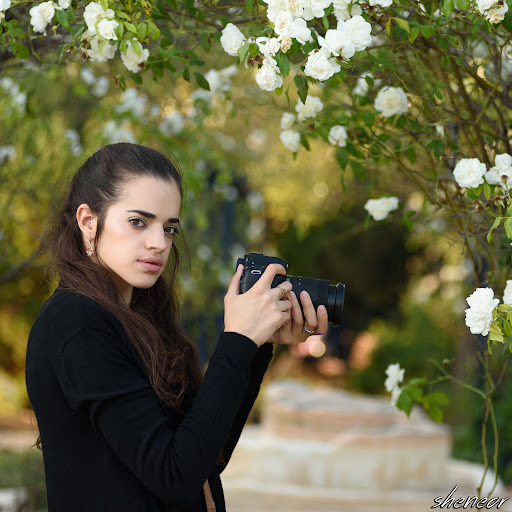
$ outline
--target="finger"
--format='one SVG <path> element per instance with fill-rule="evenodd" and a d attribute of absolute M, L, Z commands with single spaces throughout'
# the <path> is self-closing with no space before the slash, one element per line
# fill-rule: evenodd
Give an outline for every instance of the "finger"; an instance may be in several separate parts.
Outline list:
<path fill-rule="evenodd" d="M 325 306 L 324 305 L 320 305 L 317 310 L 317 327 L 315 333 L 318 334 L 324 334 L 327 332 L 328 326 L 328 314 Z"/>
<path fill-rule="evenodd" d="M 254 286 L 266 288 L 270 288 L 273 280 L 277 274 L 286 275 L 286 270 L 282 265 L 274 263 L 275 264 L 269 264 L 260 278 Z"/>
<path fill-rule="evenodd" d="M 294 327 L 297 326 L 299 331 L 302 330 L 303 319 L 303 315 L 296 295 L 292 290 L 288 295 L 290 301 L 292 305 L 292 309 L 291 314 Z"/>
<path fill-rule="evenodd" d="M 280 300 L 284 299 L 288 297 L 289 293 L 292 289 L 292 284 L 288 282 L 284 282 L 280 284 L 280 285 L 273 289 L 273 293 L 277 295 L 278 299 Z"/>
<path fill-rule="evenodd" d="M 315 331 L 317 327 L 317 315 L 311 299 L 309 295 L 306 291 L 302 291 L 300 295 L 300 299 L 303 307 L 304 318 L 305 320 L 304 325 L 307 329 L 311 331 Z"/>
<path fill-rule="evenodd" d="M 230 296 L 239 295 L 240 287 L 240 282 L 241 276 L 243 272 L 244 266 L 240 263 L 237 268 L 236 272 L 231 279 L 228 288 L 226 295 L 226 296 Z"/>

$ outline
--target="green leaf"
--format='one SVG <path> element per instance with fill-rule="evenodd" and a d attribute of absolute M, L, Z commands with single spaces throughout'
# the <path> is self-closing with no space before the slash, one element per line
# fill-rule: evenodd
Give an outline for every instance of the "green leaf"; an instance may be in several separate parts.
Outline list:
<path fill-rule="evenodd" d="M 86 28 L 86 26 L 84 25 L 78 25 L 72 28 L 70 38 L 71 36 L 71 41 L 75 41 L 78 38 L 85 32 Z"/>
<path fill-rule="evenodd" d="M 411 163 L 415 163 L 416 159 L 416 155 L 415 150 L 413 146 L 409 146 L 409 147 L 406 152 L 406 155 L 408 159 Z"/>
<path fill-rule="evenodd" d="M 100 4 L 104 11 L 105 9 L 105 12 L 108 8 L 108 0 L 100 0 Z"/>
<path fill-rule="evenodd" d="M 345 169 L 349 161 L 348 155 L 346 149 L 342 147 L 341 147 L 337 149 L 336 154 L 337 159 L 342 169 Z"/>
<path fill-rule="evenodd" d="M 309 85 L 305 77 L 298 75 L 297 74 L 294 78 L 294 82 L 297 88 L 297 91 L 300 98 L 303 103 L 307 102 L 306 101 L 307 94 Z"/>
<path fill-rule="evenodd" d="M 414 378 L 409 381 L 408 386 L 415 386 L 424 385 L 427 381 L 427 379 L 425 378 Z"/>
<path fill-rule="evenodd" d="M 494 229 L 498 227 L 503 217 L 499 216 L 497 217 L 496 217 L 487 235 L 487 241 L 490 243 L 492 239 L 492 233 Z"/>
<path fill-rule="evenodd" d="M 409 22 L 406 20 L 402 18 L 396 18 L 393 18 L 398 26 L 404 30 L 408 33 L 410 32 Z"/>
<path fill-rule="evenodd" d="M 185 67 L 185 68 L 182 75 L 184 79 L 188 82 L 190 82 L 190 71 L 188 67 Z"/>
<path fill-rule="evenodd" d="M 483 192 L 486 199 L 489 199 L 492 193 L 492 191 L 490 186 L 488 183 L 484 183 L 483 188 Z"/>
<path fill-rule="evenodd" d="M 55 12 L 55 16 L 60 25 L 64 26 L 69 32 L 71 28 L 69 21 L 69 15 L 66 11 L 58 9 L 56 9 Z"/>
<path fill-rule="evenodd" d="M 512 33 L 512 14 L 509 10 L 505 15 L 504 19 L 501 23 L 501 26 L 504 26 L 506 30 L 510 33 Z"/>
<path fill-rule="evenodd" d="M 346 146 L 348 153 L 359 159 L 364 159 L 364 155 L 358 150 L 355 147 L 352 143 L 347 143 L 347 146 Z"/>
<path fill-rule="evenodd" d="M 454 8 L 454 4 L 453 0 L 444 0 L 443 6 L 441 10 L 445 17 L 448 18 L 451 13 L 452 13 Z"/>
<path fill-rule="evenodd" d="M 359 163 L 353 160 L 350 161 L 350 166 L 352 170 L 355 177 L 360 179 L 364 179 L 365 178 L 365 174 L 364 167 Z"/>
<path fill-rule="evenodd" d="M 510 323 L 505 320 L 503 322 L 503 329 L 507 337 L 512 337 L 512 326 Z"/>
<path fill-rule="evenodd" d="M 237 51 L 240 63 L 246 62 L 245 61 L 249 52 L 250 46 L 250 42 L 247 42 L 241 47 L 237 50 Z"/>
<path fill-rule="evenodd" d="M 408 387 L 406 388 L 408 393 L 414 401 L 421 402 L 423 401 L 423 392 L 420 388 L 412 387 Z"/>
<path fill-rule="evenodd" d="M 504 338 L 503 333 L 500 326 L 493 322 L 490 327 L 489 339 L 493 341 L 497 341 L 502 343 L 504 342 Z"/>
<path fill-rule="evenodd" d="M 413 27 L 410 32 L 408 37 L 409 41 L 411 44 L 414 43 L 414 42 L 419 35 L 420 31 L 420 28 L 418 27 Z"/>
<path fill-rule="evenodd" d="M 442 410 L 441 410 L 437 404 L 433 403 L 428 409 L 427 411 L 429 415 L 434 421 L 439 423 L 442 422 L 443 416 Z"/>
<path fill-rule="evenodd" d="M 277 63 L 283 77 L 287 77 L 289 73 L 290 69 L 290 63 L 289 59 L 285 53 L 279 52 L 276 56 Z"/>
<path fill-rule="evenodd" d="M 368 111 L 364 111 L 361 113 L 361 117 L 366 126 L 371 127 L 372 127 L 375 121 L 375 114 L 372 112 Z"/>
<path fill-rule="evenodd" d="M 231 23 L 231 20 L 228 18 L 224 16 L 220 16 L 220 18 L 219 18 L 223 26 L 224 27 L 230 23 Z"/>
<path fill-rule="evenodd" d="M 210 35 L 208 33 L 204 32 L 202 33 L 201 34 L 201 45 L 204 50 L 208 52 L 210 51 L 211 47 Z"/>
<path fill-rule="evenodd" d="M 470 4 L 469 0 L 456 0 L 456 3 L 459 8 L 463 11 L 467 11 L 469 8 Z"/>
<path fill-rule="evenodd" d="M 421 33 L 424 38 L 428 39 L 430 38 L 434 31 L 433 30 L 430 26 L 426 25 L 421 25 L 420 28 Z"/>
<path fill-rule="evenodd" d="M 124 24 L 126 29 L 131 32 L 135 34 L 137 34 L 137 29 L 135 25 L 129 22 L 125 22 Z"/>
<path fill-rule="evenodd" d="M 324 16 L 322 18 L 324 28 L 326 31 L 329 30 L 329 21 L 326 14 L 324 12 Z"/>
<path fill-rule="evenodd" d="M 435 393 L 430 393 L 428 396 L 431 401 L 443 405 L 447 405 L 451 402 L 450 401 L 449 397 L 444 393 L 440 392 L 433 392 Z"/>
<path fill-rule="evenodd" d="M 142 42 L 146 39 L 148 31 L 148 26 L 144 23 L 140 23 L 137 28 L 137 36 L 140 42 Z"/>
<path fill-rule="evenodd" d="M 136 84 L 141 85 L 142 83 L 142 77 L 140 74 L 136 73 L 130 73 L 130 76 L 131 78 Z"/>
<path fill-rule="evenodd" d="M 139 57 L 141 57 L 142 53 L 141 51 L 141 47 L 136 40 L 132 39 L 130 41 L 130 45 L 133 52 Z"/>
<path fill-rule="evenodd" d="M 22 59 L 28 59 L 29 57 L 29 49 L 24 45 L 16 41 L 12 40 L 11 39 L 10 46 L 10 47 L 13 53 L 17 58 Z"/>
<path fill-rule="evenodd" d="M 204 89 L 210 91 L 210 85 L 209 83 L 202 74 L 196 71 L 193 72 L 196 81 L 199 86 Z"/>
<path fill-rule="evenodd" d="M 246 11 L 248 15 L 251 15 L 253 11 L 254 5 L 254 0 L 246 0 Z"/>
<path fill-rule="evenodd" d="M 410 414 L 412 409 L 413 403 L 413 399 L 410 394 L 409 394 L 407 389 L 403 389 L 397 401 L 396 406 L 398 409 L 403 411 L 408 417 Z"/>
<path fill-rule="evenodd" d="M 507 217 L 504 222 L 504 226 L 506 233 L 507 237 L 510 239 L 512 239 L 512 217 Z"/>

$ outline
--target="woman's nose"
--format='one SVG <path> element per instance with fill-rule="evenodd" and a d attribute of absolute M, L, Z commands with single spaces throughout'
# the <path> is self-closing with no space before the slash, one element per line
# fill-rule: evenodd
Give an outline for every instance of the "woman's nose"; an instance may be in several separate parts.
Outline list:
<path fill-rule="evenodd" d="M 148 230 L 148 236 L 146 240 L 146 248 L 149 250 L 156 250 L 160 252 L 164 251 L 167 247 L 167 240 L 164 231 L 160 228 L 161 229 Z"/>

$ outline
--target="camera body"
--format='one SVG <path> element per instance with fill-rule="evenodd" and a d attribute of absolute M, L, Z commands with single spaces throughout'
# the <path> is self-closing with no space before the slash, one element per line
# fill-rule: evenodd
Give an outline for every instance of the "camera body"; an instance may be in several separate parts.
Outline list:
<path fill-rule="evenodd" d="M 345 292 L 345 285 L 340 283 L 331 286 L 327 280 L 298 276 L 283 275 L 277 274 L 272 281 L 271 287 L 273 288 L 286 281 L 290 282 L 293 286 L 293 290 L 298 297 L 303 290 L 308 292 L 312 300 L 315 309 L 322 304 L 326 307 L 328 315 L 329 322 L 334 325 L 340 325 L 342 320 L 342 316 Z M 237 266 L 242 263 L 244 270 L 240 282 L 240 293 L 244 293 L 250 289 L 259 279 L 269 264 L 276 263 L 281 264 L 286 269 L 288 269 L 288 263 L 283 258 L 266 256 L 260 253 L 252 252 L 237 260 Z"/>

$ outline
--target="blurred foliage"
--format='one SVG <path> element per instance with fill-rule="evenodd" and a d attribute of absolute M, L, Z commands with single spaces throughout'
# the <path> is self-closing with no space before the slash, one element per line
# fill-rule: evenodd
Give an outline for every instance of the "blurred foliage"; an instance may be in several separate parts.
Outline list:
<path fill-rule="evenodd" d="M 36 511 L 45 510 L 47 506 L 46 495 L 46 489 L 44 477 L 44 466 L 41 452 L 34 448 L 28 451 L 19 452 L 4 450 L 0 451 L 0 489 L 10 489 L 22 488 L 26 491 L 27 497 L 25 505 L 19 512 L 26 510 L 25 506 L 28 506 L 29 510 Z"/>

